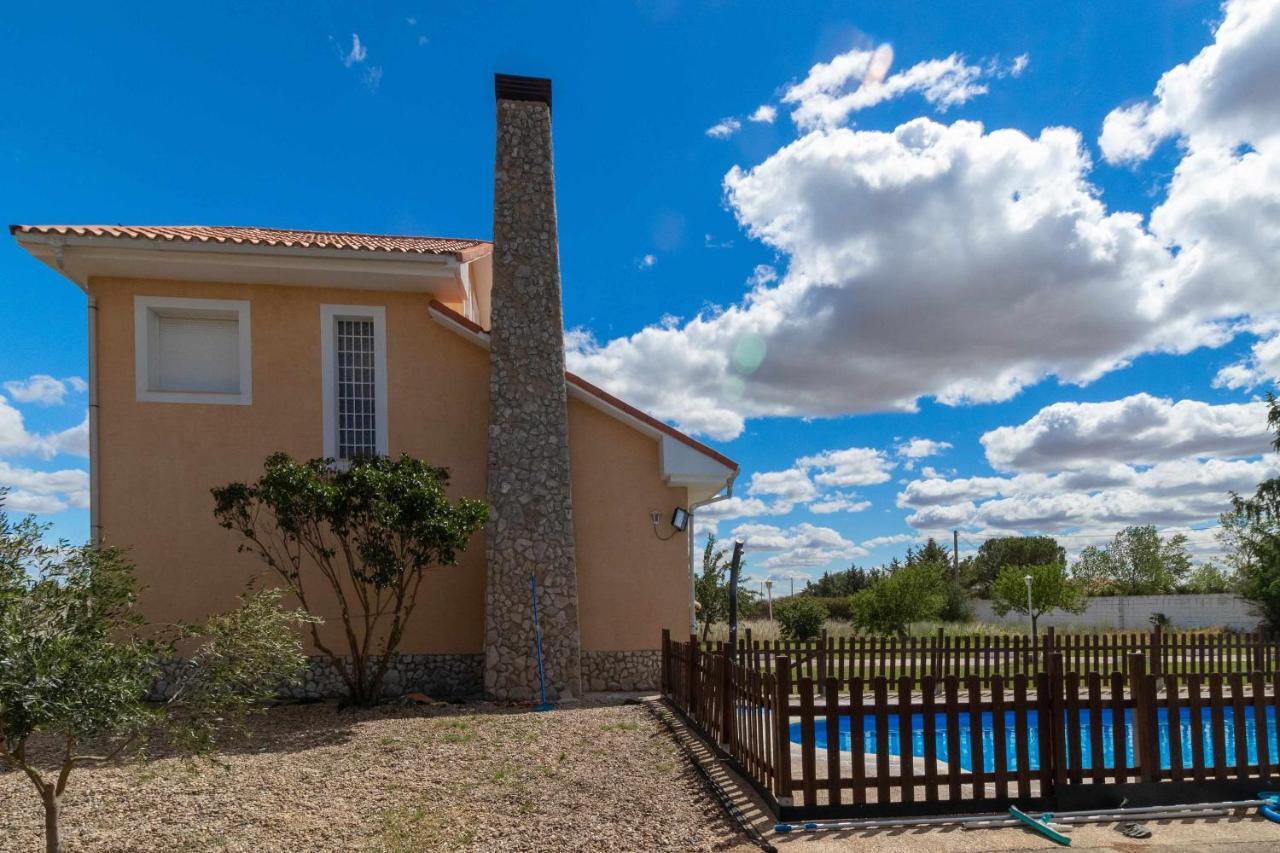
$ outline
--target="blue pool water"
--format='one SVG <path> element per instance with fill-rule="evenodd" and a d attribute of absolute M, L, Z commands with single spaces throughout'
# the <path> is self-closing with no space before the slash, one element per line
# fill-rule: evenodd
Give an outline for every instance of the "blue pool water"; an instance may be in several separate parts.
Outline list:
<path fill-rule="evenodd" d="M 1103 767 L 1115 767 L 1113 714 L 1109 708 L 1101 711 Z M 995 770 L 992 713 L 987 711 L 981 715 L 983 769 L 988 772 Z M 959 751 L 961 769 L 972 770 L 972 754 L 968 712 L 959 713 Z M 1161 707 L 1158 711 L 1158 741 L 1162 768 L 1171 767 L 1168 710 Z M 1017 770 L 1015 719 L 1012 710 L 1005 713 L 1004 735 L 1008 770 Z M 1190 768 L 1192 759 L 1192 735 L 1190 709 L 1182 707 L 1180 723 L 1183 767 Z M 1039 770 L 1038 728 L 1036 711 L 1027 711 L 1029 770 Z M 1092 769 L 1092 749 L 1088 709 L 1080 709 L 1082 769 Z M 1280 763 L 1275 726 L 1275 708 L 1269 705 L 1265 710 L 1267 747 L 1272 765 Z M 911 719 L 911 754 L 916 757 L 925 756 L 923 714 L 914 714 Z M 1202 713 L 1200 737 L 1204 746 L 1205 767 L 1214 767 L 1210 714 L 1206 707 Z M 939 712 L 936 716 L 935 748 L 937 760 L 946 761 L 949 752 L 945 716 Z M 1245 737 L 1250 764 L 1257 762 L 1254 707 L 1245 707 Z M 863 717 L 861 737 L 865 754 L 873 757 L 876 752 L 876 723 L 873 716 Z M 1228 708 L 1224 715 L 1225 751 L 1229 763 L 1234 763 L 1236 733 L 1232 709 Z M 1132 709 L 1126 709 L 1124 717 L 1125 766 L 1134 766 Z M 899 716 L 892 714 L 888 719 L 889 753 L 900 756 Z M 839 749 L 850 750 L 852 745 L 851 718 L 843 715 L 839 720 Z M 826 721 L 818 718 L 815 722 L 815 742 L 818 749 L 827 749 Z M 790 725 L 790 740 L 798 744 L 803 741 L 799 722 Z"/>

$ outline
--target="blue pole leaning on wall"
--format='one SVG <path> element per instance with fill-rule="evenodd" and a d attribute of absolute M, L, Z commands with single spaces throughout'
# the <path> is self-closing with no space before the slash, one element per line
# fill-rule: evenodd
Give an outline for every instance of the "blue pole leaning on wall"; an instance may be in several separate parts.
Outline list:
<path fill-rule="evenodd" d="M 538 600 L 536 576 L 530 575 L 533 622 L 535 633 L 535 646 L 537 661 L 540 695 L 540 703 L 535 707 L 535 711 L 543 712 L 552 710 L 554 706 L 546 700 L 545 676 L 540 625 L 538 611 Z"/>

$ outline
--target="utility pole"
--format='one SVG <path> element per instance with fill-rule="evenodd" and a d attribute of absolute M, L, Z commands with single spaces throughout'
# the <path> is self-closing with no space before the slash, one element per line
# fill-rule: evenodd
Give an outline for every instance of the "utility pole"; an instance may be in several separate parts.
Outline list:
<path fill-rule="evenodd" d="M 738 593 L 739 575 L 744 543 L 742 539 L 736 539 L 734 544 L 730 568 L 728 617 L 729 623 L 729 638 L 730 648 L 737 650 L 738 608 Z"/>
<path fill-rule="evenodd" d="M 953 577 L 958 578 L 959 567 L 958 546 L 958 529 L 953 529 Z"/>
<path fill-rule="evenodd" d="M 768 618 L 771 623 L 773 620 L 773 609 L 772 588 L 774 583 L 772 578 L 767 578 L 764 582 L 767 590 L 768 602 Z"/>
<path fill-rule="evenodd" d="M 795 595 L 795 591 L 794 587 L 795 583 L 795 578 L 791 576 L 790 583 L 790 595 L 793 596 Z"/>

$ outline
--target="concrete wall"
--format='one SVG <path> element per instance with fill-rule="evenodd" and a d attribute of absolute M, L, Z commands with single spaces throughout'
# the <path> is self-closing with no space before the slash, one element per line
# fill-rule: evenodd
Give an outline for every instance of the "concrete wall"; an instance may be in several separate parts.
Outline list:
<path fill-rule="evenodd" d="M 1205 594 L 1201 595 L 1167 595 L 1099 597 L 1089 599 L 1087 609 L 1081 615 L 1055 611 L 1040 618 L 1040 626 L 1067 629 L 1074 627 L 1111 628 L 1118 630 L 1146 630 L 1152 628 L 1151 617 L 1157 613 L 1163 613 L 1174 628 L 1197 628 L 1220 627 L 1241 631 L 1253 631 L 1262 619 L 1250 602 L 1231 594 Z M 996 615 L 990 601 L 973 601 L 975 619 L 987 622 L 1025 623 L 1025 617 L 1011 613 L 1002 618 Z"/>
<path fill-rule="evenodd" d="M 488 351 L 429 319 L 426 294 L 275 286 L 94 278 L 89 288 L 98 301 L 101 519 L 105 542 L 129 549 L 144 587 L 142 606 L 151 620 L 195 620 L 231 606 L 249 578 L 268 570 L 257 558 L 237 551 L 238 537 L 216 525 L 209 488 L 256 477 L 267 454 L 280 449 L 303 459 L 322 455 L 320 304 L 385 305 L 387 334 L 389 453 L 409 453 L 450 469 L 454 497 L 485 495 L 488 421 Z M 687 540 L 683 533 L 661 542 L 654 534 L 648 513 L 687 504 L 687 491 L 662 482 L 658 443 L 579 401 L 569 401 L 569 419 L 574 521 L 581 600 L 580 624 L 583 648 L 607 653 L 658 648 L 661 628 L 684 625 L 688 617 Z M 134 391 L 134 295 L 243 299 L 251 301 L 252 406 L 138 402 Z M 401 649 L 405 654 L 464 655 L 483 652 L 484 542 L 481 532 L 473 540 L 457 566 L 433 569 L 426 579 Z M 336 615 L 335 602 L 322 596 L 315 602 L 322 613 Z M 336 620 L 323 629 L 329 641 L 340 641 Z"/>

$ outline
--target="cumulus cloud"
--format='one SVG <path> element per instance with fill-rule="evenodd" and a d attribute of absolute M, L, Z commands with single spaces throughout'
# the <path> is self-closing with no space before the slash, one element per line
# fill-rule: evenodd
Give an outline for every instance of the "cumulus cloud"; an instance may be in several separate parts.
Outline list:
<path fill-rule="evenodd" d="M 779 471 L 765 472 L 757 472 L 752 475 L 748 491 L 750 496 L 766 496 L 774 499 L 772 510 L 780 514 L 788 512 L 797 504 L 812 500 L 818 496 L 818 491 L 804 468 L 798 467 Z"/>
<path fill-rule="evenodd" d="M 815 468 L 819 470 L 814 476 L 814 481 L 820 485 L 841 487 L 873 485 L 889 481 L 894 464 L 883 451 L 862 447 L 854 447 L 840 450 L 830 450 L 797 460 L 797 464 L 803 468 Z"/>
<path fill-rule="evenodd" d="M 918 397 L 930 394 L 945 403 L 1001 401 L 1051 374 L 1071 382 L 1089 381 L 1152 348 L 1188 349 L 1205 341 L 1194 324 L 1160 322 L 1160 279 L 1168 255 L 1131 214 L 1109 214 L 1086 179 L 1089 162 L 1077 133 L 1064 127 L 1045 130 L 1035 139 L 1013 130 L 988 132 L 974 121 L 945 125 L 919 118 L 889 133 L 843 129 L 810 133 L 749 171 L 734 167 L 725 179 L 727 199 L 748 232 L 791 259 L 786 275 L 773 285 L 753 285 L 743 302 L 718 313 L 703 313 L 678 328 L 651 327 L 605 344 L 569 349 L 571 368 L 664 417 L 721 440 L 738 436 L 747 417 L 833 415 L 887 410 L 913 411 Z M 655 368 L 686 378 L 677 390 L 658 386 L 648 380 Z M 745 340 L 762 356 L 744 369 L 731 356 Z M 1054 317 L 1055 335 L 1042 334 L 1047 317 Z"/>
<path fill-rule="evenodd" d="M 847 559 L 865 555 L 866 551 L 833 529 L 805 523 L 786 528 L 768 524 L 751 523 L 738 526 L 732 534 L 735 539 L 742 539 L 747 549 L 756 552 L 766 552 L 772 554 L 763 561 L 763 568 L 770 571 L 821 566 L 838 559 Z"/>
<path fill-rule="evenodd" d="M 1090 403 L 1062 402 L 1047 406 L 1022 425 L 1000 427 L 980 437 L 989 463 L 996 469 L 1007 471 L 1051 471 L 1077 468 L 1094 469 L 1112 462 L 1145 464 L 1188 457 L 1234 457 L 1259 455 L 1270 449 L 1265 403 L 1225 404 L 1218 405 L 1192 400 L 1175 401 L 1141 393 L 1113 401 Z"/>
<path fill-rule="evenodd" d="M 922 117 L 883 133 L 822 123 L 751 168 L 734 167 L 723 181 L 728 205 L 746 232 L 782 256 L 778 281 L 750 284 L 740 303 L 696 316 L 679 327 L 650 327 L 625 338 L 569 350 L 573 369 L 657 414 L 716 439 L 733 438 L 752 417 L 820 417 L 876 411 L 913 411 L 922 396 L 948 404 L 999 402 L 1048 377 L 1084 385 L 1148 352 L 1180 353 L 1225 343 L 1243 330 L 1280 322 L 1280 240 L 1280 123 L 1276 20 L 1280 1 L 1229 4 L 1213 45 L 1160 81 L 1155 101 L 1126 109 L 1148 138 L 1176 136 L 1187 144 L 1166 195 L 1145 225 L 1140 214 L 1109 211 L 1091 180 L 1093 164 L 1077 130 L 1051 126 L 1034 135 L 962 121 L 947 125 Z M 796 105 L 826 102 L 866 75 L 871 59 L 864 50 L 821 64 L 791 90 Z M 1267 331 L 1249 360 L 1225 369 L 1218 381 L 1229 388 L 1259 384 L 1274 367 L 1280 343 Z M 685 378 L 678 388 L 659 387 L 648 380 L 655 370 Z M 753 359 L 734 358 L 746 346 Z"/>
<path fill-rule="evenodd" d="M 749 117 L 749 121 L 760 123 L 772 124 L 776 120 L 777 111 L 774 106 L 765 104 L 758 107 Z"/>
<path fill-rule="evenodd" d="M 808 509 L 812 512 L 818 514 L 831 514 L 839 512 L 858 513 L 870 508 L 871 504 L 870 500 L 859 500 L 853 495 L 836 493 L 824 497 L 808 504 Z"/>
<path fill-rule="evenodd" d="M 13 400 L 19 403 L 32 403 L 49 406 L 63 404 L 67 395 L 71 393 L 82 393 L 87 390 L 87 384 L 81 377 L 68 377 L 64 379 L 58 379 L 45 374 L 36 374 L 24 380 L 12 380 L 4 382 L 3 386 Z"/>
<path fill-rule="evenodd" d="M 958 54 L 918 63 L 900 72 L 885 76 L 894 54 L 887 44 L 873 50 L 853 49 L 837 56 L 829 62 L 814 65 L 804 80 L 788 88 L 783 97 L 784 103 L 793 105 L 792 119 L 799 128 L 808 129 L 840 125 L 853 113 L 910 93 L 918 93 L 940 113 L 989 91 L 983 79 L 1001 73 L 996 63 L 971 64 Z"/>
<path fill-rule="evenodd" d="M 705 134 L 710 137 L 718 139 L 724 139 L 731 136 L 741 128 L 741 123 L 739 119 L 732 117 L 726 117 L 715 124 L 706 130 Z"/>
<path fill-rule="evenodd" d="M 33 433 L 27 430 L 22 413 L 11 405 L 4 396 L 0 396 L 0 455 L 33 457 L 48 459 L 62 453 L 87 456 L 87 418 L 79 425 L 60 431 L 48 433 Z"/>
<path fill-rule="evenodd" d="M 15 466 L 0 459 L 0 487 L 10 489 L 3 505 L 12 512 L 53 513 L 62 511 L 70 507 L 87 508 L 89 504 L 89 480 L 87 472 L 77 469 L 68 469 L 52 471 L 41 471 Z"/>

